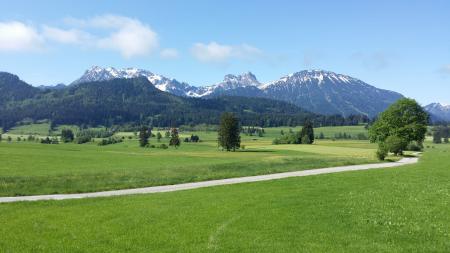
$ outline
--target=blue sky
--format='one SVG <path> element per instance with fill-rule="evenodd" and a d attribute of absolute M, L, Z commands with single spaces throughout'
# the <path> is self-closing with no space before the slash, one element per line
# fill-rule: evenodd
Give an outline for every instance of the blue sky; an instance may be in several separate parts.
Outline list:
<path fill-rule="evenodd" d="M 230 73 L 236 74 L 248 71 L 253 72 L 261 82 L 271 81 L 287 74 L 305 69 L 324 69 L 352 76 L 378 87 L 397 91 L 422 103 L 439 102 L 450 104 L 450 1 L 247 1 L 30 1 L 0 1 L 0 70 L 17 74 L 24 80 L 35 85 L 63 83 L 69 83 L 79 77 L 89 66 L 136 67 L 141 68 L 196 85 L 211 84 L 222 80 L 224 75 Z"/>

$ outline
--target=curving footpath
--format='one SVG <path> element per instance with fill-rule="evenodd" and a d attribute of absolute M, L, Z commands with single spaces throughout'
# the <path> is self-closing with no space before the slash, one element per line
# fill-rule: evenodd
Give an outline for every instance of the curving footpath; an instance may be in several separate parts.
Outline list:
<path fill-rule="evenodd" d="M 0 203 L 27 201 L 52 200 L 79 199 L 82 198 L 89 198 L 104 197 L 139 194 L 145 194 L 167 192 L 177 191 L 200 188 L 223 185 L 235 184 L 273 180 L 292 177 L 297 177 L 308 176 L 341 172 L 396 167 L 409 164 L 417 163 L 418 159 L 417 157 L 412 157 L 410 158 L 403 158 L 397 162 L 385 163 L 367 164 L 335 167 L 289 172 L 264 175 L 235 178 L 197 182 L 172 185 L 158 186 L 141 188 L 95 192 L 88 193 L 66 194 L 40 195 L 11 197 L 0 197 Z"/>

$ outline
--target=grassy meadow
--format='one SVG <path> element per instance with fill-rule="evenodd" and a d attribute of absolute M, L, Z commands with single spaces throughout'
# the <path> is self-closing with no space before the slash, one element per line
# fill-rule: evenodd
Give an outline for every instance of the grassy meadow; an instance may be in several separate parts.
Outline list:
<path fill-rule="evenodd" d="M 28 202 L 0 204 L 0 252 L 254 252 L 450 252 L 450 145 L 443 145 L 427 148 L 418 164 L 394 168 L 349 172 L 216 187 L 168 193 L 76 200 Z M 326 149 L 331 146 L 318 143 Z"/>
<path fill-rule="evenodd" d="M 218 149 L 216 141 L 217 133 L 212 131 L 181 132 L 179 138 L 183 139 L 193 134 L 198 135 L 203 142 L 197 143 L 182 143 L 179 149 L 140 148 L 134 132 L 120 132 L 115 135 L 124 138 L 124 142 L 100 147 L 96 143 L 78 144 L 73 143 L 52 145 L 26 141 L 17 141 L 17 137 L 26 138 L 28 134 L 40 132 L 45 136 L 45 126 L 30 125 L 16 128 L 4 135 L 0 147 L 0 196 L 7 196 L 86 192 L 140 187 L 172 184 L 226 178 L 282 172 L 325 167 L 376 162 L 375 155 L 376 146 L 365 141 L 351 140 L 318 140 L 312 145 L 272 145 L 272 140 L 280 135 L 281 130 L 288 132 L 290 128 L 267 128 L 263 137 L 242 135 L 242 144 L 246 148 L 237 152 L 225 152 Z M 333 132 L 352 132 L 365 130 L 363 126 L 341 127 Z M 157 142 L 156 138 L 150 138 L 150 144 L 168 143 L 168 138 L 162 138 L 161 142 Z M 333 130 L 325 127 L 323 131 L 331 135 Z M 12 142 L 4 141 L 8 136 L 12 136 Z M 291 128 L 297 132 L 299 128 Z"/>

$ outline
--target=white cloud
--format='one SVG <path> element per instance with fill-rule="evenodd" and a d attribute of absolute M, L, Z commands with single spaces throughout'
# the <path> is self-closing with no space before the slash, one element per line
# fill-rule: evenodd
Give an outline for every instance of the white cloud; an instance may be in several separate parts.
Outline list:
<path fill-rule="evenodd" d="M 160 54 L 161 58 L 166 59 L 174 59 L 178 58 L 179 54 L 177 50 L 173 48 L 168 48 L 161 50 Z"/>
<path fill-rule="evenodd" d="M 85 29 L 93 28 L 111 31 L 111 33 L 94 41 L 95 46 L 102 49 L 107 49 L 117 51 L 124 57 L 128 58 L 147 55 L 157 49 L 159 45 L 157 33 L 152 30 L 151 27 L 136 19 L 122 16 L 112 15 L 103 15 L 88 19 L 65 18 L 65 23 L 71 26 L 79 27 Z"/>
<path fill-rule="evenodd" d="M 17 21 L 13 21 L 11 22 L 0 22 L 0 51 L 4 51 L 8 52 L 13 51 L 33 51 L 41 49 L 43 45 L 43 38 L 39 34 L 33 27 Z"/>
<path fill-rule="evenodd" d="M 65 19 L 65 23 L 68 28 L 61 28 L 43 25 L 39 31 L 20 22 L 0 23 L 0 51 L 17 51 L 32 50 L 43 47 L 46 42 L 54 42 L 64 44 L 69 44 L 86 47 L 111 50 L 119 52 L 124 58 L 129 58 L 148 55 L 158 48 L 158 35 L 147 25 L 136 19 L 122 16 L 110 15 L 104 15 L 88 19 L 79 19 L 69 18 Z"/>
<path fill-rule="evenodd" d="M 103 48 L 110 49 L 119 51 L 125 58 L 130 58 L 136 56 L 140 56 L 147 55 L 158 48 L 158 35 L 148 26 L 135 19 L 119 16 L 105 15 L 107 16 L 98 17 L 94 18 L 91 22 L 94 26 L 113 29 L 116 30 L 107 37 L 103 38 L 98 41 L 98 47 Z"/>
<path fill-rule="evenodd" d="M 72 29 L 66 30 L 52 27 L 48 26 L 43 26 L 43 31 L 42 33 L 45 38 L 51 40 L 61 43 L 70 44 L 86 44 L 90 43 L 93 39 L 92 35 L 86 32 L 76 29 Z"/>
<path fill-rule="evenodd" d="M 209 44 L 199 43 L 195 43 L 191 49 L 191 52 L 194 57 L 200 61 L 204 62 L 221 63 L 227 62 L 231 59 L 235 59 L 252 60 L 262 55 L 262 51 L 255 47 L 251 46 L 247 44 L 235 45 L 223 45 L 216 42 L 210 42 Z"/>

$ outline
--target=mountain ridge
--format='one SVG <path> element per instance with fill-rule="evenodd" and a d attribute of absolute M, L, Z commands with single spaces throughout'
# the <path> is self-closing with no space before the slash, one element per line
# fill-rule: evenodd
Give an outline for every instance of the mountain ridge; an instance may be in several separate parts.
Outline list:
<path fill-rule="evenodd" d="M 447 105 L 439 103 L 431 103 L 423 107 L 430 115 L 432 120 L 435 121 L 445 121 L 450 122 L 450 105 Z"/>
<path fill-rule="evenodd" d="M 238 75 L 227 74 L 222 81 L 212 85 L 194 86 L 141 69 L 131 68 L 122 69 L 94 67 L 85 72 L 83 76 L 73 83 L 78 83 L 84 80 L 96 81 L 101 80 L 108 80 L 119 77 L 126 78 L 141 76 L 145 77 L 159 89 L 179 96 L 212 98 L 222 96 L 262 97 L 289 102 L 313 112 L 326 115 L 339 114 L 346 116 L 353 114 L 362 114 L 373 117 L 403 96 L 399 93 L 374 87 L 356 78 L 330 71 L 320 70 L 305 70 L 286 75 L 276 80 L 266 83 L 259 82 L 254 74 L 249 72 Z"/>
<path fill-rule="evenodd" d="M 369 119 L 358 116 L 345 118 L 341 116 L 327 116 L 315 114 L 304 110 L 295 105 L 286 102 L 263 98 L 253 98 L 234 96 L 225 96 L 209 99 L 178 96 L 159 90 L 145 76 L 136 78 L 122 79 L 115 78 L 111 80 L 80 83 L 68 86 L 62 89 L 49 89 L 41 90 L 23 82 L 18 84 L 14 83 L 10 85 L 0 82 L 0 89 L 8 88 L 9 94 L 21 93 L 22 88 L 18 90 L 13 89 L 25 85 L 38 92 L 22 99 L 11 99 L 0 102 L 6 105 L 0 107 L 0 125 L 5 131 L 23 120 L 36 121 L 46 119 L 55 124 L 100 125 L 145 124 L 164 127 L 184 125 L 207 124 L 219 124 L 220 115 L 224 112 L 233 112 L 239 117 L 243 125 L 266 126 L 299 125 L 308 120 L 318 125 L 337 125 L 366 123 Z"/>

